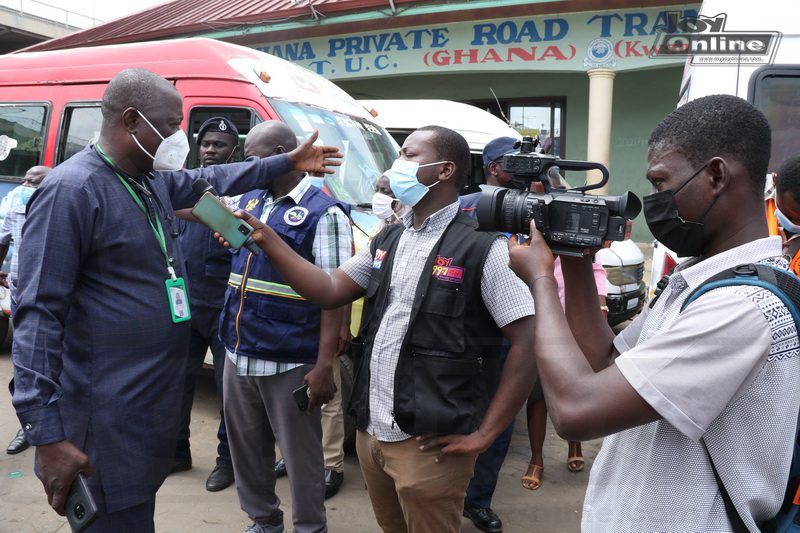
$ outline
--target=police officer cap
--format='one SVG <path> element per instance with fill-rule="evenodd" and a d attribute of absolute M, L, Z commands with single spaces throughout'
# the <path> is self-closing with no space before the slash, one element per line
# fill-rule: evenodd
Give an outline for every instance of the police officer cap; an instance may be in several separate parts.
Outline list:
<path fill-rule="evenodd" d="M 519 140 L 511 137 L 500 137 L 494 139 L 485 145 L 483 152 L 483 163 L 485 167 L 492 161 L 494 161 L 508 154 L 517 152 L 518 148 L 513 147 Z"/>
<path fill-rule="evenodd" d="M 204 122 L 199 128 L 197 138 L 197 142 L 199 145 L 204 136 L 207 132 L 218 132 L 228 134 L 234 137 L 234 142 L 238 142 L 238 138 L 239 132 L 235 125 L 228 118 L 222 117 L 212 117 Z"/>

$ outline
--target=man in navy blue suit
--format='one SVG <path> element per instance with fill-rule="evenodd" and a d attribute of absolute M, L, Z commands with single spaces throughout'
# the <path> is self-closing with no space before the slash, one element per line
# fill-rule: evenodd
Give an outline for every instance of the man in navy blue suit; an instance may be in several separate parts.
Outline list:
<path fill-rule="evenodd" d="M 98 505 L 100 515 L 90 531 L 154 531 L 155 494 L 167 475 L 174 455 L 189 335 L 186 301 L 185 273 L 181 251 L 175 240 L 174 210 L 191 207 L 198 200 L 191 183 L 200 177 L 209 181 L 220 194 L 236 194 L 267 186 L 273 177 L 295 170 L 330 172 L 327 166 L 338 164 L 329 157 L 340 157 L 336 148 L 312 146 L 315 134 L 290 154 L 190 171 L 180 171 L 188 151 L 188 141 L 180 127 L 183 121 L 182 99 L 172 83 L 145 69 L 126 69 L 110 80 L 102 101 L 103 121 L 98 142 L 55 168 L 30 200 L 19 260 L 29 266 L 20 273 L 13 353 L 15 388 L 13 402 L 28 441 L 37 448 L 37 470 L 51 506 L 63 516 L 66 495 L 77 472 L 88 475 L 90 489 Z"/>

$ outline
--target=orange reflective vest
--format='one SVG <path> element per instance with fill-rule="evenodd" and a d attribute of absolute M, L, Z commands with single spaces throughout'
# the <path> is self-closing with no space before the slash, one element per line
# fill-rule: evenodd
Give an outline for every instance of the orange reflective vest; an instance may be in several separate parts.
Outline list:
<path fill-rule="evenodd" d="M 770 235 L 779 235 L 782 237 L 784 244 L 784 250 L 787 250 L 787 245 L 789 241 L 800 238 L 800 235 L 796 235 L 787 240 L 786 235 L 780 227 L 775 213 L 776 209 L 776 205 L 773 198 L 768 198 L 766 202 L 767 220 Z M 798 250 L 790 261 L 790 269 L 795 275 L 800 276 L 800 250 Z"/>

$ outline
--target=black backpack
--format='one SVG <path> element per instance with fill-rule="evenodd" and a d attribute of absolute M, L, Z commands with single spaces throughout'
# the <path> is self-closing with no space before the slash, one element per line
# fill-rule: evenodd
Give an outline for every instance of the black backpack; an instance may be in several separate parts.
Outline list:
<path fill-rule="evenodd" d="M 681 312 L 695 300 L 705 293 L 720 287 L 735 285 L 747 285 L 760 287 L 771 291 L 783 302 L 793 317 L 798 334 L 800 334 L 800 279 L 790 272 L 760 264 L 742 264 L 712 276 L 691 292 L 681 307 Z M 783 504 L 776 516 L 760 525 L 761 531 L 780 533 L 800 533 L 800 443 L 796 432 L 792 461 Z M 725 505 L 727 515 L 735 533 L 743 533 L 748 531 L 741 517 L 734 506 L 709 453 L 709 458 L 715 478 Z M 800 416 L 797 423 L 800 430 Z"/>

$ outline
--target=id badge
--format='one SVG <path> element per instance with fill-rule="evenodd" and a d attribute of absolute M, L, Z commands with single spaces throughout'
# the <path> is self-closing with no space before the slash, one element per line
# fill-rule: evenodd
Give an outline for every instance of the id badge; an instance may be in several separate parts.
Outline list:
<path fill-rule="evenodd" d="M 165 284 L 173 323 L 180 323 L 191 319 L 191 315 L 185 282 L 181 276 L 175 279 L 166 279 Z"/>

